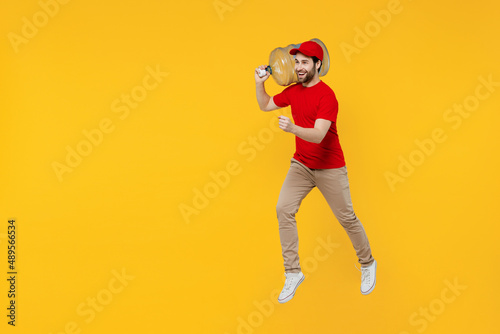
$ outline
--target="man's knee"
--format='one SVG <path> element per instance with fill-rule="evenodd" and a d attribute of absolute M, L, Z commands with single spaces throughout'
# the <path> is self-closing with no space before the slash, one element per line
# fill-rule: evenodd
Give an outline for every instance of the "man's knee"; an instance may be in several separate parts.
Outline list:
<path fill-rule="evenodd" d="M 294 219 L 295 215 L 297 211 L 293 206 L 287 203 L 279 202 L 278 201 L 276 208 L 277 216 L 279 221 L 290 219 Z"/>
<path fill-rule="evenodd" d="M 336 216 L 340 224 L 346 229 L 351 229 L 356 228 L 360 224 L 359 220 L 356 215 L 352 212 L 346 213 L 348 212 L 344 213 L 338 213 Z"/>

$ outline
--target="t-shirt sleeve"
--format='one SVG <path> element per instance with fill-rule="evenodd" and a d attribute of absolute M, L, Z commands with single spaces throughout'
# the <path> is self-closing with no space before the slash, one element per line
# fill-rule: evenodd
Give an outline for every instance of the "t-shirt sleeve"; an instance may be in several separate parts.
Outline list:
<path fill-rule="evenodd" d="M 280 93 L 274 96 L 273 97 L 273 101 L 277 106 L 282 108 L 290 105 L 291 103 L 289 97 L 289 88 L 291 87 L 288 87 L 285 89 Z"/>
<path fill-rule="evenodd" d="M 338 111 L 338 102 L 333 92 L 332 94 L 328 94 L 323 96 L 320 101 L 320 104 L 316 118 L 318 119 L 319 118 L 328 120 L 334 122 L 336 122 Z"/>

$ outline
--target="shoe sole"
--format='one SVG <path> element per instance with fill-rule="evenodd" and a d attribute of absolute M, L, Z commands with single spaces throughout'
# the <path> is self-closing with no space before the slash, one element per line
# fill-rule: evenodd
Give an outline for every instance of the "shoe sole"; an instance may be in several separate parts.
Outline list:
<path fill-rule="evenodd" d="M 288 296 L 285 298 L 280 300 L 278 297 L 278 302 L 282 304 L 287 302 L 291 300 L 294 296 L 297 289 L 300 284 L 304 281 L 305 277 L 306 276 L 303 276 L 296 286 L 292 293 Z"/>
<path fill-rule="evenodd" d="M 376 284 L 376 275 L 377 267 L 377 263 L 375 260 L 375 280 L 372 287 L 367 291 L 365 292 L 361 291 L 361 292 L 363 295 L 367 295 L 371 293 L 374 289 Z"/>

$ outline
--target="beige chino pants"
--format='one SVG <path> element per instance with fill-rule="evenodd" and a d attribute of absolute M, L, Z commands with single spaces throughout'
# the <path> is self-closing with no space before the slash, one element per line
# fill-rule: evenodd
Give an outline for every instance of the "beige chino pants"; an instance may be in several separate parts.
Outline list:
<path fill-rule="evenodd" d="M 361 266 L 368 266 L 374 261 L 366 234 L 362 224 L 354 213 L 351 199 L 346 167 L 331 169 L 310 169 L 300 162 L 292 158 L 291 165 L 282 187 L 277 204 L 277 215 L 279 223 L 279 232 L 285 269 L 287 273 L 301 272 L 298 253 L 298 235 L 295 217 L 302 201 L 315 186 L 320 190 L 334 214 L 347 233 L 357 254 Z"/>

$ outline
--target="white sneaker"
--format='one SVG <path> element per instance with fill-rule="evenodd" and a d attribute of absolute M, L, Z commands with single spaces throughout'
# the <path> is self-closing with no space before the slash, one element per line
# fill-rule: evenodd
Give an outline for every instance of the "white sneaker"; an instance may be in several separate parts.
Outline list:
<path fill-rule="evenodd" d="M 376 282 L 376 275 L 377 263 L 375 260 L 370 266 L 361 268 L 362 275 L 361 280 L 361 294 L 366 295 L 372 292 L 375 286 Z"/>
<path fill-rule="evenodd" d="M 300 285 L 305 278 L 305 277 L 302 272 L 298 272 L 300 273 L 285 273 L 286 279 L 284 286 L 278 298 L 278 302 L 281 303 L 285 303 L 292 299 L 298 286 Z"/>

